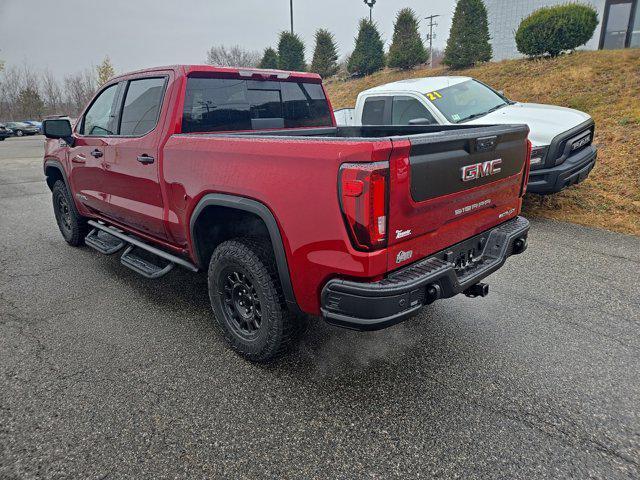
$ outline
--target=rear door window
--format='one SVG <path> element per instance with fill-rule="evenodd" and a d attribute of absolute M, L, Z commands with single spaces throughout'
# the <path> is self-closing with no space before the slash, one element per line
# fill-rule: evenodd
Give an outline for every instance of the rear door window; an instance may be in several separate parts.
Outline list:
<path fill-rule="evenodd" d="M 232 131 L 305 127 L 332 126 L 332 119 L 324 92 L 320 85 L 301 82 L 262 81 L 190 77 L 187 82 L 182 129 L 185 133 L 194 132 Z"/>
<path fill-rule="evenodd" d="M 434 117 L 424 105 L 415 98 L 408 96 L 395 96 L 393 99 L 392 122 L 393 125 L 409 125 L 411 120 L 416 120 L 420 119 L 424 120 L 428 120 L 428 124 L 433 124 L 437 123 Z"/>
<path fill-rule="evenodd" d="M 384 125 L 390 123 L 387 112 L 388 110 L 387 104 L 389 99 L 386 97 L 371 97 L 366 99 L 363 107 L 362 118 L 362 125 Z"/>
<path fill-rule="evenodd" d="M 130 81 L 127 90 L 121 117 L 119 134 L 127 136 L 141 136 L 153 130 L 157 123 L 162 101 L 165 85 L 165 77 L 158 78 L 148 78 L 138 79 Z"/>

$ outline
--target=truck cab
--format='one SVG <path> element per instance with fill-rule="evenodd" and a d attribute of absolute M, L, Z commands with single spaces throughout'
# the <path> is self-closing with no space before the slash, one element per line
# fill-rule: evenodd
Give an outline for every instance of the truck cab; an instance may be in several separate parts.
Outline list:
<path fill-rule="evenodd" d="M 528 193 L 551 194 L 586 179 L 596 162 L 597 152 L 593 144 L 594 122 L 588 114 L 572 109 L 550 105 L 516 102 L 509 99 L 502 93 L 475 79 L 464 76 L 436 76 L 398 81 L 365 90 L 358 95 L 355 109 L 341 109 L 336 111 L 336 118 L 339 123 L 361 125 L 458 125 L 525 124 L 530 128 L 529 138 L 532 143 L 531 168 L 528 184 Z"/>

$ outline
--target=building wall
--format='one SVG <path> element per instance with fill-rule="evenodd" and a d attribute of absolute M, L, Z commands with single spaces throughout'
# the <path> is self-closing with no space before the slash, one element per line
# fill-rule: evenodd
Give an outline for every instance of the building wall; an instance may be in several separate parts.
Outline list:
<path fill-rule="evenodd" d="M 498 60 L 521 57 L 522 56 L 517 50 L 515 42 L 515 33 L 522 19 L 541 7 L 568 3 L 568 0 L 484 0 L 488 13 L 489 30 L 493 49 L 493 60 Z M 597 26 L 593 36 L 583 49 L 597 49 L 599 43 L 601 24 L 604 12 L 605 0 L 581 0 L 581 3 L 591 4 L 598 12 L 599 25 Z"/>

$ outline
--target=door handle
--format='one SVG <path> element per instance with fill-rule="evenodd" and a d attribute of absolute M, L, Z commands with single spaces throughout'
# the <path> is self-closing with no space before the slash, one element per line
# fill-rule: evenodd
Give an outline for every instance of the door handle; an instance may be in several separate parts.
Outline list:
<path fill-rule="evenodd" d="M 103 152 L 97 149 L 94 149 L 91 153 L 91 155 L 95 158 L 99 158 L 103 156 Z"/>
<path fill-rule="evenodd" d="M 75 163 L 86 163 L 86 159 L 84 155 L 80 155 L 80 154 L 72 157 L 72 162 Z"/>
<path fill-rule="evenodd" d="M 137 161 L 143 164 L 150 164 L 154 163 L 155 160 L 154 157 L 150 156 L 146 154 L 144 154 L 137 157 Z"/>

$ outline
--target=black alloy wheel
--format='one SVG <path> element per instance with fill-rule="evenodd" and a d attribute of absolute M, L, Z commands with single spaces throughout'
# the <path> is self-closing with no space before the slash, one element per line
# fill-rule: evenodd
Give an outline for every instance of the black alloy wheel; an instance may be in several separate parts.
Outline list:
<path fill-rule="evenodd" d="M 70 235 L 72 230 L 71 223 L 72 221 L 70 208 L 67 200 L 64 195 L 59 195 L 56 199 L 56 203 L 55 210 L 58 223 L 61 229 L 68 235 Z"/>
<path fill-rule="evenodd" d="M 225 315 L 229 324 L 236 334 L 246 340 L 251 340 L 257 337 L 262 324 L 262 314 L 260 301 L 257 293 L 250 276 L 240 266 L 233 266 L 222 269 L 219 279 L 218 288 L 219 294 L 224 298 L 224 305 Z"/>

